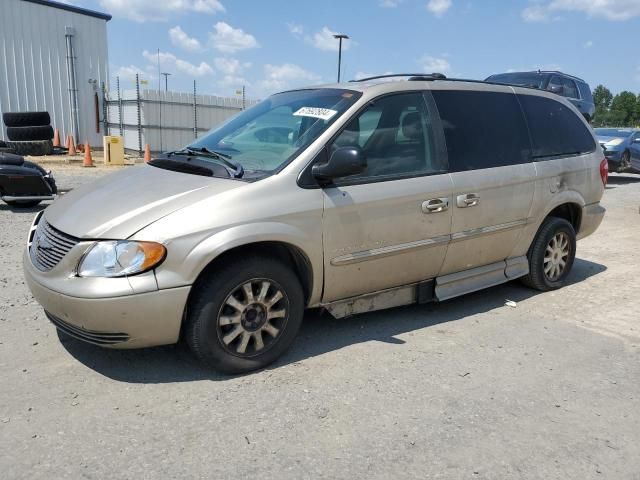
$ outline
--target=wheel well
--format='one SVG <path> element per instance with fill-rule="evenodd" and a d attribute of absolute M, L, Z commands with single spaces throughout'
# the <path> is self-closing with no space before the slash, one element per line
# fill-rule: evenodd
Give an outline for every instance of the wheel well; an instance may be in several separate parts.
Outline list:
<path fill-rule="evenodd" d="M 254 255 L 258 255 L 277 258 L 290 267 L 296 274 L 302 286 L 305 296 L 305 302 L 308 303 L 311 295 L 313 284 L 313 274 L 311 264 L 307 256 L 299 248 L 287 243 L 266 241 L 242 245 L 231 249 L 224 252 L 211 261 L 200 273 L 194 284 L 195 286 L 200 279 L 220 265 L 231 260 L 239 256 Z"/>
<path fill-rule="evenodd" d="M 567 203 L 558 206 L 549 213 L 547 217 L 555 217 L 564 219 L 571 223 L 576 233 L 578 233 L 580 227 L 582 210 L 578 204 L 572 203 Z"/>

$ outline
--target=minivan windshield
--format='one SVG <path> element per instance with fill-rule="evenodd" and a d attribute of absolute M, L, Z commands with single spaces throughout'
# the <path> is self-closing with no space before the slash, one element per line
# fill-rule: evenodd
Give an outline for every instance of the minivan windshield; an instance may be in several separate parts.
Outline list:
<path fill-rule="evenodd" d="M 214 152 L 240 166 L 247 172 L 273 172 L 285 165 L 309 145 L 361 97 L 361 93 L 344 89 L 318 88 L 285 92 L 273 95 L 249 109 L 241 113 L 188 146 L 193 151 Z M 214 158 L 203 156 L 200 160 L 215 162 Z"/>
<path fill-rule="evenodd" d="M 543 80 L 543 76 L 535 72 L 525 72 L 521 73 L 510 73 L 494 75 L 488 78 L 487 80 L 492 82 L 532 87 L 537 88 L 542 88 Z"/>

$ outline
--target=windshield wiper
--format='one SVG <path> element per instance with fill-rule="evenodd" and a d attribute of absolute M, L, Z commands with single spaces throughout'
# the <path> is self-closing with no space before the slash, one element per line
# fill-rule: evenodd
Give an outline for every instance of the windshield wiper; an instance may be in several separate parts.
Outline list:
<path fill-rule="evenodd" d="M 231 156 L 223 153 L 210 150 L 205 147 L 200 147 L 196 148 L 192 147 L 186 147 L 182 150 L 173 151 L 167 153 L 167 157 L 174 154 L 179 155 L 184 155 L 201 156 L 217 160 L 225 166 L 229 172 L 230 176 L 237 178 L 241 178 L 244 174 L 244 169 L 240 163 L 233 161 Z"/>

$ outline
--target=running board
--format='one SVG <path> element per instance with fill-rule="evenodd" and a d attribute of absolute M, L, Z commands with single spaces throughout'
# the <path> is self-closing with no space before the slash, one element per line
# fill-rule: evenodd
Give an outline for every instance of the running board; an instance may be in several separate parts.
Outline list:
<path fill-rule="evenodd" d="M 344 318 L 352 315 L 419 303 L 427 303 L 431 301 L 442 301 L 504 283 L 523 276 L 529 273 L 528 261 L 526 257 L 522 256 L 480 267 L 439 277 L 435 279 L 371 293 L 321 305 L 329 311 L 334 318 Z"/>

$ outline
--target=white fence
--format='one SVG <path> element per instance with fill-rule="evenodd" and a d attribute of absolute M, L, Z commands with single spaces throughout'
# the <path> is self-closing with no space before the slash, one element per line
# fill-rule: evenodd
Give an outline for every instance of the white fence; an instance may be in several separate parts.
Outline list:
<path fill-rule="evenodd" d="M 157 152 L 177 149 L 186 145 L 212 128 L 238 113 L 247 107 L 254 105 L 258 101 L 239 98 L 231 98 L 196 94 L 194 85 L 194 93 L 150 90 L 140 90 L 137 82 L 138 89 L 123 91 L 117 88 L 116 94 L 104 92 L 105 96 L 103 118 L 106 135 L 122 135 L 125 149 L 142 154 L 145 144 L 149 144 L 151 152 Z"/>

